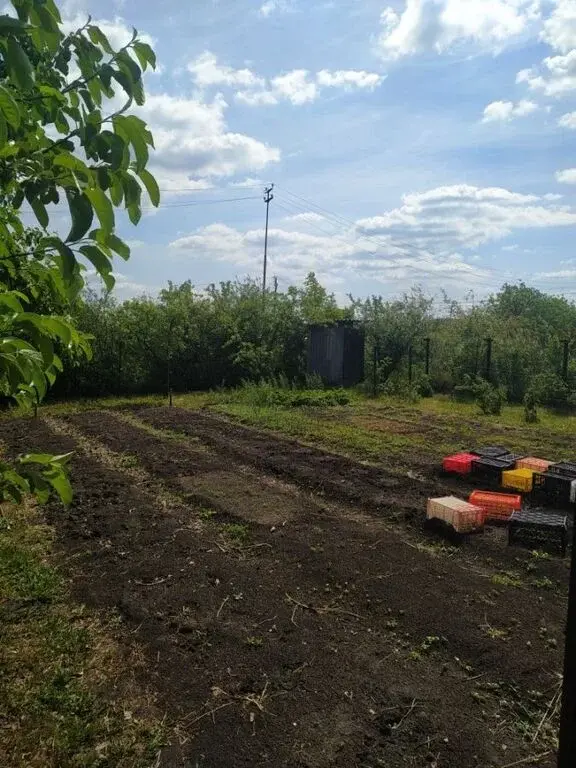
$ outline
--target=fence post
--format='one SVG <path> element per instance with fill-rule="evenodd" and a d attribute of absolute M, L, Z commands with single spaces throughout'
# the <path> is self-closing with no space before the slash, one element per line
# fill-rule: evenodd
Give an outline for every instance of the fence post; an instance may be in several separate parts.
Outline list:
<path fill-rule="evenodd" d="M 412 384 L 413 376 L 413 347 L 411 343 L 408 349 L 408 376 L 409 384 Z"/>
<path fill-rule="evenodd" d="M 576 763 L 576 526 L 574 526 L 568 607 L 565 642 L 564 674 L 563 679 L 562 702 L 560 717 L 560 727 L 558 761 L 557 768 L 573 768 Z"/>
<path fill-rule="evenodd" d="M 378 367 L 379 353 L 378 342 L 375 338 L 374 342 L 373 353 L 373 397 L 376 397 L 378 392 Z"/>
<path fill-rule="evenodd" d="M 428 377 L 430 373 L 430 352 L 431 340 L 429 337 L 425 339 L 425 373 Z"/>
<path fill-rule="evenodd" d="M 569 357 L 569 340 L 564 340 L 563 345 L 563 354 L 562 377 L 566 383 L 568 379 Z"/>
<path fill-rule="evenodd" d="M 491 380 L 492 358 L 492 345 L 493 341 L 492 338 L 486 338 L 487 349 L 486 350 L 486 380 L 489 381 Z"/>

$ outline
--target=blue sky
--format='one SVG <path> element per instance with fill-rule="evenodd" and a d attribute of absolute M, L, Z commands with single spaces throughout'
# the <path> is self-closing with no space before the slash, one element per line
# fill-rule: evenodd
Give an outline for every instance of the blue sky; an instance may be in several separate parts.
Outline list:
<path fill-rule="evenodd" d="M 472 290 L 479 298 L 508 280 L 524 280 L 542 289 L 576 298 L 576 57 L 576 0 L 211 0 L 150 2 L 139 0 L 69 0 L 63 7 L 70 25 L 89 12 L 114 41 L 120 41 L 132 24 L 152 39 L 161 68 L 146 78 L 148 101 L 142 112 L 157 140 L 151 167 L 164 191 L 161 210 L 147 213 L 136 230 L 123 221 L 120 233 L 134 245 L 131 261 L 119 266 L 118 293 L 121 297 L 159 290 L 166 282 L 190 279 L 196 286 L 261 272 L 264 213 L 262 185 L 275 182 L 275 199 L 271 206 L 270 275 L 277 275 L 282 288 L 313 270 L 337 296 L 378 294 L 396 296 L 417 283 L 434 296 L 444 289 L 457 298 Z"/>

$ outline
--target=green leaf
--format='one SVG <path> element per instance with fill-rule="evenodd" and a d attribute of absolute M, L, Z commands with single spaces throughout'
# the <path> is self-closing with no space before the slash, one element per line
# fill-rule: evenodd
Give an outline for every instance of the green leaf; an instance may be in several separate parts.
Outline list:
<path fill-rule="evenodd" d="M 156 69 L 156 56 L 152 48 L 146 43 L 137 40 L 133 45 L 133 49 L 140 62 L 143 69 L 146 69 L 146 65 L 150 64 L 153 69 Z"/>
<path fill-rule="evenodd" d="M 138 174 L 145 186 L 153 206 L 158 207 L 160 200 L 160 190 L 157 181 L 151 173 L 145 169 L 142 169 Z"/>
<path fill-rule="evenodd" d="M 107 239 L 107 245 L 119 255 L 123 260 L 128 260 L 131 252 L 129 246 L 125 244 L 122 240 L 115 235 L 110 235 Z"/>
<path fill-rule="evenodd" d="M 127 207 L 129 218 L 133 225 L 137 225 L 141 219 L 142 213 L 141 209 L 139 205 L 132 205 Z"/>
<path fill-rule="evenodd" d="M 10 78 L 18 87 L 24 90 L 28 90 L 34 88 L 34 83 L 33 68 L 27 55 L 15 38 L 10 37 L 7 42 L 6 64 Z"/>
<path fill-rule="evenodd" d="M 92 43 L 95 45 L 99 46 L 107 53 L 113 55 L 114 51 L 107 38 L 100 28 L 94 25 L 88 26 L 88 34 Z"/>
<path fill-rule="evenodd" d="M 61 166 L 81 175 L 86 179 L 89 179 L 91 175 L 89 169 L 84 162 L 70 153 L 60 153 L 55 156 L 53 160 L 53 165 Z"/>
<path fill-rule="evenodd" d="M 21 302 L 17 296 L 17 292 L 8 292 L 4 293 L 0 293 L 0 304 L 3 304 L 16 313 L 20 313 L 24 311 Z"/>
<path fill-rule="evenodd" d="M 55 457 L 50 454 L 26 454 L 20 458 L 20 463 L 25 464 L 37 464 L 46 465 L 52 463 Z"/>
<path fill-rule="evenodd" d="M 72 486 L 66 474 L 61 470 L 57 472 L 55 471 L 47 474 L 46 478 L 58 495 L 63 504 L 68 505 L 72 502 L 73 496 Z"/>
<path fill-rule="evenodd" d="M 112 233 L 115 223 L 113 207 L 109 199 L 103 191 L 98 187 L 86 188 L 85 192 L 91 203 L 103 229 L 108 233 Z"/>
<path fill-rule="evenodd" d="M 9 90 L 2 86 L 0 86 L 0 108 L 6 120 L 14 129 L 18 129 L 20 125 L 20 111 L 17 103 L 12 96 Z"/>
<path fill-rule="evenodd" d="M 22 21 L 19 20 L 7 15 L 0 15 L 0 34 L 13 34 L 24 33 L 26 28 Z"/>
<path fill-rule="evenodd" d="M 49 217 L 46 208 L 36 195 L 32 198 L 28 198 L 28 201 L 31 207 L 35 214 L 38 221 L 43 228 L 46 229 L 49 223 Z"/>
<path fill-rule="evenodd" d="M 57 237 L 46 237 L 41 241 L 40 245 L 44 247 L 53 248 L 57 250 L 60 256 L 60 267 L 63 279 L 67 283 L 71 283 L 77 270 L 77 263 L 74 253 L 71 248 Z"/>
<path fill-rule="evenodd" d="M 69 242 L 75 242 L 83 238 L 86 233 L 91 227 L 93 219 L 93 209 L 90 201 L 85 194 L 80 194 L 68 189 L 66 191 L 72 222 L 72 227 L 66 241 Z"/>
<path fill-rule="evenodd" d="M 98 273 L 102 278 L 108 290 L 112 290 L 115 284 L 115 280 L 111 273 L 112 267 L 110 261 L 106 256 L 97 246 L 91 245 L 87 245 L 80 248 L 81 253 L 92 263 Z"/>
<path fill-rule="evenodd" d="M 6 121 L 3 114 L 0 111 L 0 148 L 4 147 L 8 140 L 8 131 Z"/>

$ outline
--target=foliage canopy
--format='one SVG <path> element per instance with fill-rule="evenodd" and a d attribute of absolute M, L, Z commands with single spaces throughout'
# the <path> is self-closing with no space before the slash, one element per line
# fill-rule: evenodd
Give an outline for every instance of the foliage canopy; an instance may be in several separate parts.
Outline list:
<path fill-rule="evenodd" d="M 82 272 L 89 263 L 111 289 L 114 284 L 112 265 L 114 253 L 126 260 L 131 255 L 128 247 L 115 233 L 115 208 L 124 207 L 133 224 L 139 223 L 143 191 L 155 206 L 159 204 L 159 187 L 147 168 L 153 137 L 142 120 L 129 112 L 131 105 L 144 103 L 143 72 L 156 64 L 151 46 L 138 39 L 136 30 L 125 46 L 115 51 L 102 31 L 88 20 L 84 26 L 66 35 L 55 0 L 12 0 L 14 15 L 0 15 L 0 387 L 3 395 L 30 406 L 40 402 L 63 369 L 61 349 L 73 356 L 91 357 L 89 337 L 78 331 L 67 311 L 84 287 Z M 69 491 L 62 469 L 67 457 L 24 457 L 17 472 L 0 465 L 3 498 L 18 498 L 23 491 L 34 490 L 43 495 L 47 483 L 68 499 Z M 71 220 L 67 233 L 62 236 L 49 228 L 55 205 L 66 205 Z M 31 209 L 39 225 L 34 231 L 23 225 L 23 212 Z M 33 471 L 23 470 L 29 463 L 37 468 Z"/>

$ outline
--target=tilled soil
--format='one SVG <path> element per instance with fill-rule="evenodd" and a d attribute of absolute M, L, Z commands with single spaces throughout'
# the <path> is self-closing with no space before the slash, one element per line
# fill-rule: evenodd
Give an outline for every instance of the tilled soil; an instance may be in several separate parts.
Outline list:
<path fill-rule="evenodd" d="M 139 457 L 139 465 L 181 497 L 181 506 L 166 508 L 151 488 L 76 451 L 72 467 L 76 495 L 69 510 L 52 503 L 48 510 L 77 599 L 96 607 L 116 608 L 124 622 L 126 642 L 141 643 L 150 663 L 142 683 L 153 688 L 172 722 L 178 723 L 177 736 L 162 758 L 165 766 L 339 768 L 427 768 L 494 768 L 541 753 L 549 754 L 521 765 L 545 768 L 555 762 L 546 742 L 530 743 L 557 687 L 566 606 L 563 591 L 542 592 L 530 586 L 527 573 L 517 588 L 494 582 L 484 561 L 475 568 L 460 555 L 434 556 L 385 526 L 385 517 L 415 519 L 431 486 L 283 439 L 257 433 L 206 415 L 160 408 L 137 413 L 149 423 L 189 435 L 181 441 L 153 435 L 111 413 L 95 412 L 71 416 L 66 422 L 110 450 Z M 0 437 L 13 454 L 31 448 L 61 452 L 75 449 L 74 439 L 52 433 L 42 421 L 3 422 Z"/>

